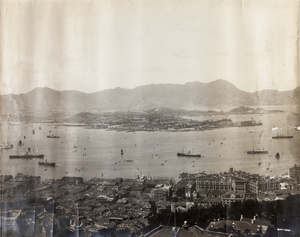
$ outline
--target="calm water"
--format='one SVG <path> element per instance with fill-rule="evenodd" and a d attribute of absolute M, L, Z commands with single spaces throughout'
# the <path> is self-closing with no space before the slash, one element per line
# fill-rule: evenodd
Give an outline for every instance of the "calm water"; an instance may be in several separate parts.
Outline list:
<path fill-rule="evenodd" d="M 252 116 L 256 121 L 261 121 L 264 125 L 253 127 L 227 128 L 206 131 L 188 132 L 122 132 L 88 129 L 77 127 L 54 126 L 50 124 L 21 124 L 9 125 L 4 122 L 0 128 L 2 141 L 12 143 L 15 148 L 8 150 L 0 150 L 1 174 L 15 174 L 20 172 L 30 175 L 40 175 L 43 179 L 52 178 L 60 178 L 64 176 L 82 176 L 87 180 L 94 177 L 124 177 L 133 178 L 137 175 L 166 176 L 177 178 L 181 172 L 195 172 L 204 171 L 208 173 L 216 173 L 227 170 L 231 166 L 235 169 L 239 169 L 253 173 L 257 172 L 261 174 L 278 175 L 288 172 L 288 168 L 296 164 L 300 164 L 300 131 L 290 128 L 288 132 L 294 139 L 272 139 L 271 137 L 279 133 L 287 133 L 286 125 L 300 126 L 298 116 L 292 113 L 229 116 L 234 121 L 250 120 Z M 53 161 L 57 163 L 58 167 L 44 167 L 38 165 L 39 159 L 26 160 L 20 159 L 9 159 L 9 154 L 24 154 L 29 147 L 37 153 L 44 153 L 48 161 Z M 189 158 L 177 157 L 175 153 L 180 151 L 199 153 L 205 156 L 200 158 Z M 247 155 L 246 150 L 259 149 L 269 150 L 269 154 L 255 155 Z M 49 134 L 49 130 L 61 137 L 57 139 L 50 139 L 45 137 Z M 17 146 L 20 139 L 26 143 L 21 147 Z M 274 157 L 277 151 L 281 155 L 279 160 Z M 279 127 L 277 131 L 271 131 L 274 126 Z M 134 162 L 125 162 L 126 158 Z M 125 150 L 122 157 L 120 150 Z M 34 128 L 35 134 L 31 133 Z M 263 163 L 259 166 L 259 161 Z"/>

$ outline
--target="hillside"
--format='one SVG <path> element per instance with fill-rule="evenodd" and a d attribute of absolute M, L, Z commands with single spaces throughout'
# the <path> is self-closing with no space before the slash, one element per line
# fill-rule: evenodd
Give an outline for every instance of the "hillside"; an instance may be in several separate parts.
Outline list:
<path fill-rule="evenodd" d="M 91 93 L 85 93 L 77 91 L 58 91 L 48 88 L 36 88 L 28 93 L 16 95 L 12 94 L 0 96 L 1 106 L 1 116 L 14 115 L 21 117 L 27 114 L 34 116 L 46 117 L 53 113 L 72 114 L 83 112 L 125 111 L 143 111 L 158 108 L 168 108 L 173 110 L 182 109 L 188 110 L 221 109 L 227 106 L 235 107 L 242 106 L 279 105 L 299 103 L 299 87 L 290 91 L 283 91 L 267 90 L 251 93 L 240 90 L 232 84 L 224 80 L 217 80 L 209 83 L 195 82 L 190 82 L 183 85 L 173 84 L 154 84 L 137 87 L 133 89 L 128 89 L 118 88 Z"/>

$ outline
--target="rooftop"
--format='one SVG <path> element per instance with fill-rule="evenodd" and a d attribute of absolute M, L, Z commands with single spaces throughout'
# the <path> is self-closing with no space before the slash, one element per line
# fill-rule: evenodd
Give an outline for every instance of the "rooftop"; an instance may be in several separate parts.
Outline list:
<path fill-rule="evenodd" d="M 176 227 L 166 226 L 160 226 L 155 229 L 151 231 L 146 234 L 142 235 L 144 237 L 175 237 L 173 236 L 180 237 L 216 237 L 229 236 L 229 234 L 224 233 L 214 232 L 206 230 L 204 230 L 197 226 L 193 226 L 189 228 Z"/>

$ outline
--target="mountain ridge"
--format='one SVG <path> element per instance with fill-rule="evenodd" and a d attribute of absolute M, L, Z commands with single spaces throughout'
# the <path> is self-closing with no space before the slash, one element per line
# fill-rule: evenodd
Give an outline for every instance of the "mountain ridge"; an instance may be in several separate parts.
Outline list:
<path fill-rule="evenodd" d="M 298 104 L 299 102 L 300 87 L 297 87 L 293 90 L 284 91 L 270 90 L 264 90 L 253 92 L 248 92 L 241 90 L 231 83 L 223 79 L 220 79 L 207 83 L 196 81 L 183 84 L 153 84 L 141 86 L 130 89 L 117 87 L 117 88 L 100 91 L 91 93 L 87 93 L 75 90 L 68 90 L 58 91 L 48 87 L 38 87 L 26 93 L 0 95 L 0 100 L 1 106 L 0 110 L 1 114 L 16 113 L 25 113 L 41 111 L 47 112 L 52 111 L 59 111 L 77 113 L 85 111 L 103 111 L 146 110 L 156 108 L 167 108 L 174 109 L 199 110 L 205 108 L 221 108 L 224 106 L 248 106 L 271 105 Z"/>
<path fill-rule="evenodd" d="M 36 87 L 27 92 L 24 92 L 16 94 L 12 93 L 4 94 L 0 95 L 0 96 L 11 95 L 17 95 L 26 94 L 33 91 L 37 89 L 47 89 L 59 92 L 70 92 L 68 91 L 80 92 L 86 94 L 92 94 L 105 91 L 109 91 L 118 89 L 127 90 L 132 90 L 136 89 L 140 87 L 145 87 L 155 85 L 155 86 L 166 85 L 172 85 L 183 86 L 191 84 L 200 84 L 204 85 L 207 84 L 211 84 L 223 82 L 231 85 L 237 89 L 243 91 L 247 93 L 255 93 L 263 91 L 276 91 L 280 92 L 291 91 L 295 90 L 298 88 L 300 91 L 300 86 L 295 87 L 294 89 L 286 90 L 285 90 L 265 89 L 252 92 L 245 91 L 241 89 L 240 89 L 232 83 L 226 80 L 222 79 L 218 79 L 213 81 L 207 82 L 195 81 L 187 82 L 183 84 L 167 83 L 155 83 L 144 85 L 137 86 L 133 88 L 126 88 L 118 87 L 100 90 L 101 91 L 89 92 L 85 92 L 77 90 L 72 89 L 58 90 L 54 89 L 50 87 L 45 87 L 39 86 L 41 87 Z"/>

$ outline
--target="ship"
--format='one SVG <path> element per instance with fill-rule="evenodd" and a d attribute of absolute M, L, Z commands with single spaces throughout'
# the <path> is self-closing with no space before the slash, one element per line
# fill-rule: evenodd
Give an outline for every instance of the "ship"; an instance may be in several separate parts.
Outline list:
<path fill-rule="evenodd" d="M 247 151 L 247 154 L 268 154 L 268 151 L 257 149 L 259 150 L 255 150 Z"/>
<path fill-rule="evenodd" d="M 56 166 L 56 163 L 54 162 L 48 162 L 47 160 L 45 161 L 39 161 L 38 163 L 39 165 L 48 166 Z"/>
<path fill-rule="evenodd" d="M 187 153 L 181 152 L 183 153 L 177 152 L 177 156 L 190 157 L 201 157 L 201 154 L 193 154 L 189 152 Z"/>
<path fill-rule="evenodd" d="M 283 139 L 288 138 L 286 139 L 293 138 L 293 136 L 281 134 L 277 134 L 277 135 L 272 137 L 272 139 Z"/>
<path fill-rule="evenodd" d="M 29 154 L 27 151 L 25 154 L 21 155 L 10 155 L 9 158 L 12 159 L 24 159 L 39 158 L 44 158 L 44 154 Z"/>
<path fill-rule="evenodd" d="M 256 121 L 252 119 L 253 120 L 245 121 L 238 122 L 238 125 L 241 127 L 258 126 L 262 125 L 262 124 L 261 120 L 260 122 L 256 122 Z"/>
<path fill-rule="evenodd" d="M 47 138 L 59 138 L 60 136 L 55 135 L 51 134 L 53 135 L 47 135 Z"/>

